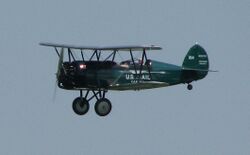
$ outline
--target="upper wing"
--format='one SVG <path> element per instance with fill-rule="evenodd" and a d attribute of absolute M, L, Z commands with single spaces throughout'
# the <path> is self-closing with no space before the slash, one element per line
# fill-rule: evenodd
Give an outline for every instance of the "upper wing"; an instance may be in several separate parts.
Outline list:
<path fill-rule="evenodd" d="M 136 45 L 130 46 L 106 46 L 102 47 L 92 46 L 81 46 L 69 45 L 63 44 L 47 43 L 40 43 L 40 45 L 45 46 L 55 47 L 68 48 L 74 49 L 87 50 L 93 50 L 108 51 L 112 50 L 121 51 L 135 51 L 152 50 L 161 50 L 162 48 L 158 46 L 151 45 L 147 46 L 140 46 Z"/>

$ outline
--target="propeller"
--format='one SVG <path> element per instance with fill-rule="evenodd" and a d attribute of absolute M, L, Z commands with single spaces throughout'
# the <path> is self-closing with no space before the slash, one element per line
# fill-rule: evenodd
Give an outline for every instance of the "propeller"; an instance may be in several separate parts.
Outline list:
<path fill-rule="evenodd" d="M 63 64 L 64 52 L 64 48 L 61 48 L 60 54 L 59 57 L 57 69 L 56 76 L 56 80 L 54 89 L 53 94 L 53 101 L 54 103 L 56 99 L 57 89 L 58 84 L 60 75 L 61 73 L 61 69 L 63 68 Z"/>

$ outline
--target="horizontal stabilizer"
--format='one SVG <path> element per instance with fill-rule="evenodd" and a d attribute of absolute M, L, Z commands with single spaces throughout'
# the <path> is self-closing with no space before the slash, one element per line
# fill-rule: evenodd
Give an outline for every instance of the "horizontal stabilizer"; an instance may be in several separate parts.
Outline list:
<path fill-rule="evenodd" d="M 220 72 L 217 70 L 212 70 L 202 69 L 188 68 L 182 68 L 182 70 L 195 71 L 202 71 L 206 72 L 204 71 L 209 72 Z"/>

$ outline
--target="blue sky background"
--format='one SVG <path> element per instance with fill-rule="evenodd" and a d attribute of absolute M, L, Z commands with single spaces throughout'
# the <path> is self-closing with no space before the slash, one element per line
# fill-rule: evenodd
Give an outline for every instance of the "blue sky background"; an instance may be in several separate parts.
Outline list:
<path fill-rule="evenodd" d="M 154 0 L 105 0 L 67 0 L 25 0 L 21 1 L 7 0 L 1 0 L 0 11 L 0 70 L 1 74 L 0 87 L 0 147 L 0 154 L 81 154 L 96 155 L 100 154 L 117 155 L 150 155 L 154 154 L 163 155 L 169 154 L 174 155 L 219 155 L 223 154 L 232 155 L 250 155 L 250 106 L 249 98 L 250 86 L 249 81 L 250 75 L 249 71 L 250 61 L 249 47 L 250 33 L 250 1 L 216 0 L 205 1 L 192 0 L 188 1 Z M 80 117 L 74 114 L 71 107 L 72 100 L 78 96 L 78 92 L 67 91 L 58 89 L 55 103 L 53 99 L 56 67 L 58 58 L 52 48 L 45 48 L 37 44 L 42 41 L 47 41 L 83 45 L 99 45 L 155 44 L 163 47 L 162 51 L 149 53 L 150 58 L 175 64 L 181 64 L 189 48 L 197 41 L 206 49 L 209 56 L 211 69 L 219 70 L 219 73 L 211 73 L 203 80 L 193 83 L 194 87 L 193 91 L 187 91 L 186 85 L 142 91 L 108 92 L 108 98 L 113 102 L 113 108 L 111 114 L 104 118 L 97 117 L 93 109 L 93 103 L 89 112 L 86 116 Z"/>

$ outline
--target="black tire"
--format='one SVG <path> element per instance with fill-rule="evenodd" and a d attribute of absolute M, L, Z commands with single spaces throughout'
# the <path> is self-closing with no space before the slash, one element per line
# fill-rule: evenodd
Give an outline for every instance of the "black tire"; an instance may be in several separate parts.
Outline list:
<path fill-rule="evenodd" d="M 87 113 L 89 109 L 89 102 L 84 98 L 79 97 L 77 98 L 73 101 L 72 107 L 74 112 L 79 115 L 83 115 Z"/>
<path fill-rule="evenodd" d="M 188 90 L 192 90 L 193 88 L 194 87 L 190 84 L 188 84 L 187 87 Z"/>
<path fill-rule="evenodd" d="M 111 112 L 112 106 L 111 102 L 107 99 L 105 98 L 101 98 L 103 99 L 99 99 L 95 104 L 95 111 L 97 114 L 97 115 L 101 116 L 105 116 L 109 114 Z"/>

